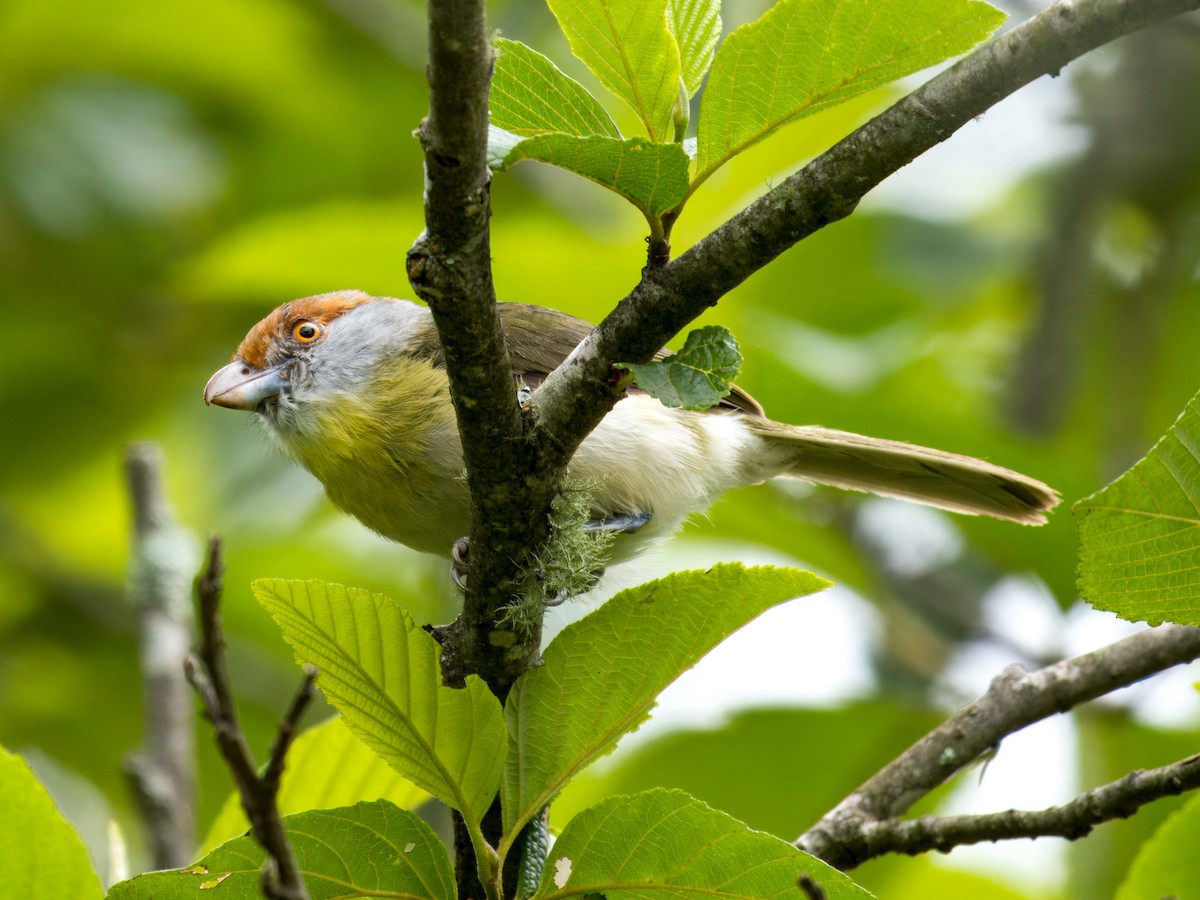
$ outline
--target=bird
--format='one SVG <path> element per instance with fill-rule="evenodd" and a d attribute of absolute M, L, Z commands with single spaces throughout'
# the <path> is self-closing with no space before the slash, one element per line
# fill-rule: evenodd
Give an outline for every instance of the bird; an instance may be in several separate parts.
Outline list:
<path fill-rule="evenodd" d="M 281 304 L 248 331 L 229 364 L 214 373 L 203 390 L 206 404 L 255 413 L 286 455 L 315 476 L 334 505 L 375 532 L 416 550 L 448 557 L 469 528 L 469 501 L 461 446 L 441 344 L 429 307 L 405 300 L 342 289 Z M 703 411 L 667 407 L 633 385 L 574 453 L 567 474 L 589 488 L 591 524 L 620 533 L 611 550 L 610 565 L 629 560 L 673 534 L 688 517 L 704 511 L 729 489 L 774 478 L 789 478 L 912 501 L 948 511 L 1041 525 L 1060 496 L 1043 482 L 977 458 L 818 426 L 795 426 L 771 420 L 749 394 L 735 386 L 716 407 Z M 512 364 L 515 392 L 540 384 L 593 329 L 589 323 L 555 309 L 515 302 L 496 305 Z"/>

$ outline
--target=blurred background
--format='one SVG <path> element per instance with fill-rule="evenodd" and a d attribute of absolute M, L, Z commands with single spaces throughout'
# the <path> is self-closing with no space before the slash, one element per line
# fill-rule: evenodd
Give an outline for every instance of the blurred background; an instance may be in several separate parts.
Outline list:
<path fill-rule="evenodd" d="M 566 812 L 605 792 L 672 784 L 788 840 L 1011 661 L 1034 666 L 1108 642 L 1131 627 L 1075 602 L 1073 501 L 1093 492 L 1146 452 L 1200 387 L 1194 336 L 1200 332 L 1200 117 L 1200 29 L 1195 18 L 1176 21 L 1109 46 L 1011 98 L 881 186 L 852 218 L 817 234 L 741 287 L 705 319 L 732 327 L 747 359 L 741 381 L 776 419 L 855 430 L 985 457 L 1052 483 L 1066 503 L 1041 530 L 975 520 L 794 484 L 755 486 L 728 496 L 640 574 L 734 558 L 814 567 L 840 587 L 773 612 L 730 641 L 668 693 L 655 720 L 560 801 Z M 247 589 L 253 577 L 321 578 L 383 591 L 401 600 L 420 622 L 452 619 L 456 601 L 443 563 L 386 543 L 332 510 L 315 482 L 276 453 L 251 417 L 202 406 L 201 387 L 255 321 L 283 300 L 344 287 L 408 297 L 403 255 L 422 227 L 420 150 L 411 135 L 425 109 L 423 5 L 399 0 L 211 0 L 203 5 L 137 1 L 7 0 L 0 8 L 0 302 L 6 331 L 0 356 L 0 743 L 28 756 L 106 868 L 110 818 L 120 823 L 136 871 L 146 854 L 121 762 L 143 740 L 135 615 L 124 593 L 132 522 L 121 458 L 134 439 L 161 444 L 174 511 L 196 537 L 218 531 L 227 542 L 226 617 L 234 682 L 260 755 L 298 678 L 290 653 Z M 498 294 L 598 319 L 635 283 L 644 260 L 644 223 L 634 209 L 585 181 L 527 162 L 495 180 L 493 246 Z M 1177 673 L 1011 739 L 982 775 L 965 775 L 922 808 L 965 811 L 1059 803 L 1084 787 L 1194 751 L 1199 718 L 1188 673 Z M 869 864 L 853 875 L 886 897 L 1108 897 L 1143 839 L 1178 802 L 1162 802 L 1071 847 L 1054 840 Z M 717 173 L 692 200 L 675 232 L 676 253 L 899 94 L 896 88 L 796 124 Z M 591 86 L 543 4 L 531 0 L 492 3 L 491 25 L 541 51 Z M 230 786 L 201 726 L 201 834 Z M 725 0 L 726 29 L 758 16 L 764 0 Z M 1041 4 L 1002 3 L 1018 22 Z"/>

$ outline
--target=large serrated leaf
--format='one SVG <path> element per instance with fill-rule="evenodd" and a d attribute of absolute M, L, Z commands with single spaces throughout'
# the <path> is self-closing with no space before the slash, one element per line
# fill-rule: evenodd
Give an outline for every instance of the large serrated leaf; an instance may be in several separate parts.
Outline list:
<path fill-rule="evenodd" d="M 602 136 L 581 137 L 565 134 L 544 134 L 521 138 L 491 128 L 489 135 L 489 159 L 493 168 L 502 171 L 520 160 L 532 159 L 558 166 L 581 175 L 622 195 L 649 216 L 658 216 L 677 205 L 684 198 L 688 185 L 688 157 L 678 143 L 661 144 L 638 138 L 621 140 Z"/>
<path fill-rule="evenodd" d="M 743 823 L 700 802 L 681 791 L 655 790 L 628 797 L 615 797 L 579 814 L 566 825 L 547 861 L 536 898 L 575 897 L 598 893 L 610 900 L 644 900 L 656 896 L 678 900 L 762 900 L 775 897 L 794 898 L 801 896 L 796 879 L 806 872 L 828 898 L 870 898 L 870 894 L 840 872 L 774 836 L 748 829 Z"/>
<path fill-rule="evenodd" d="M 636 728 L 647 716 L 658 694 L 719 642 L 765 610 L 788 599 L 821 590 L 830 583 L 808 572 L 769 567 L 747 568 L 739 564 L 720 564 L 707 571 L 682 572 L 621 592 L 585 619 L 567 627 L 544 652 L 545 664 L 519 677 L 506 702 L 510 747 L 502 788 L 505 830 L 509 837 L 589 762 L 610 751 L 620 737 Z"/>
<path fill-rule="evenodd" d="M 580 136 L 599 135 L 620 139 L 620 133 L 604 108 L 584 87 L 559 70 L 548 58 L 519 42 L 501 39 L 495 42 L 498 51 L 489 98 L 490 123 L 514 135 L 525 136 L 549 132 L 558 132 Z"/>
<path fill-rule="evenodd" d="M 288 751 L 286 765 L 277 798 L 280 814 L 288 815 L 313 809 L 341 807 L 364 801 L 384 799 L 403 809 L 413 809 L 428 799 L 429 795 L 402 776 L 349 730 L 341 717 L 335 716 L 301 733 Z M 205 850 L 211 850 L 225 841 L 247 832 L 249 824 L 241 805 L 240 796 L 235 792 L 229 795 L 220 812 L 210 827 L 204 841 Z"/>
<path fill-rule="evenodd" d="M 729 394 L 743 359 L 734 335 L 722 326 L 706 326 L 689 333 L 682 349 L 666 358 L 643 364 L 621 363 L 616 364 L 632 372 L 639 387 L 668 407 L 701 410 L 713 407 Z"/>
<path fill-rule="evenodd" d="M 689 96 L 696 95 L 711 64 L 717 43 L 721 33 L 720 0 L 669 0 L 667 9 L 669 26 L 679 48 L 682 78 Z"/>
<path fill-rule="evenodd" d="M 702 181 L 723 163 L 785 124 L 843 102 L 859 94 L 962 53 L 989 35 L 1004 19 L 1004 14 L 980 0 L 781 0 L 756 21 L 739 27 L 726 38 L 715 58 L 699 112 L 696 182 Z"/>
<path fill-rule="evenodd" d="M 499 703 L 480 678 L 470 677 L 461 691 L 441 685 L 438 645 L 390 598 L 363 590 L 323 583 L 269 579 L 253 582 L 253 594 L 281 627 L 298 660 L 319 667 L 318 686 L 343 717 L 347 727 L 405 777 L 478 823 L 496 792 L 505 753 L 504 724 Z"/>
<path fill-rule="evenodd" d="M 431 828 L 416 815 L 382 800 L 335 809 L 311 811 L 285 817 L 284 825 L 312 900 L 335 900 L 339 898 L 388 897 L 416 900 L 453 900 L 456 890 L 446 849 Z M 113 900 L 176 900 L 193 897 L 214 897 L 226 900 L 257 900 L 262 897 L 259 874 L 266 854 L 249 836 L 228 841 L 186 869 L 147 873 L 114 886 L 108 896 Z"/>
<path fill-rule="evenodd" d="M 99 879 L 93 870 L 83 841 L 57 808 L 54 802 L 23 759 L 0 747 L 0 849 L 0 895 L 16 898 L 67 898 L 87 900 L 104 896 Z"/>
<path fill-rule="evenodd" d="M 1073 508 L 1079 524 L 1079 591 L 1092 604 L 1133 621 L 1144 620 L 1154 625 L 1164 621 L 1200 625 L 1200 395 L 1192 399 L 1175 423 L 1142 460 L 1102 490 L 1077 502 Z"/>
<path fill-rule="evenodd" d="M 572 51 L 593 73 L 604 86 L 631 106 L 641 119 L 653 141 L 667 141 L 672 133 L 672 113 L 679 94 L 680 74 L 679 50 L 667 26 L 666 0 L 549 0 L 549 5 L 569 41 Z"/>

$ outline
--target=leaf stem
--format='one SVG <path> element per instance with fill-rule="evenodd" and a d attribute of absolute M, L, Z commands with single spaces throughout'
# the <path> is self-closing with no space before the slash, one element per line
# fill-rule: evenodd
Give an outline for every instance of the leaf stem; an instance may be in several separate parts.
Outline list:
<path fill-rule="evenodd" d="M 690 107 L 688 92 L 682 76 L 680 76 L 678 95 L 673 113 L 674 137 L 674 142 L 682 144 L 686 136 L 689 123 Z"/>
<path fill-rule="evenodd" d="M 647 238 L 647 268 L 652 269 L 657 269 L 666 265 L 670 260 L 671 249 L 668 234 L 668 229 L 663 219 L 655 215 L 647 208 L 639 206 L 645 217 L 650 229 L 650 233 Z"/>
<path fill-rule="evenodd" d="M 480 821 L 468 818 L 464 815 L 462 820 L 468 830 L 477 866 L 477 876 L 486 894 L 486 900 L 503 900 L 502 872 L 501 858 L 496 851 L 486 840 L 483 834 Z"/>

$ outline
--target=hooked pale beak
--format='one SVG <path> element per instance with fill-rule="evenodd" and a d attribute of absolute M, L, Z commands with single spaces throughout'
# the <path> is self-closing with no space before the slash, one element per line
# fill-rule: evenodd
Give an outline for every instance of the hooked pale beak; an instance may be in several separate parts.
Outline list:
<path fill-rule="evenodd" d="M 277 397 L 288 383 L 281 371 L 283 367 L 276 367 L 260 370 L 238 360 L 218 370 L 210 379 L 204 389 L 204 400 L 206 404 L 247 411 L 255 411 L 267 400 Z"/>

